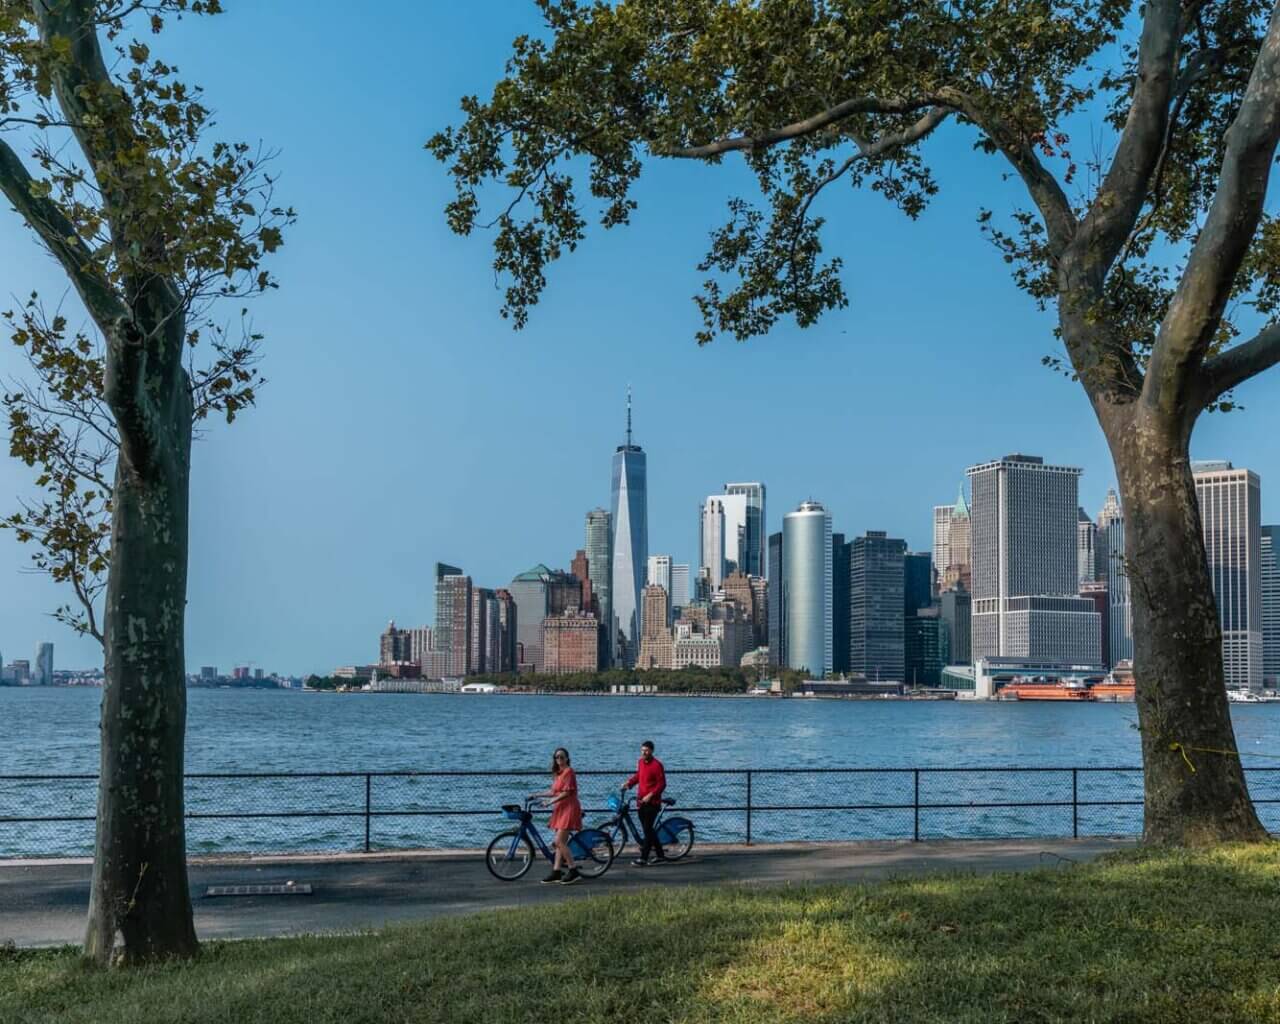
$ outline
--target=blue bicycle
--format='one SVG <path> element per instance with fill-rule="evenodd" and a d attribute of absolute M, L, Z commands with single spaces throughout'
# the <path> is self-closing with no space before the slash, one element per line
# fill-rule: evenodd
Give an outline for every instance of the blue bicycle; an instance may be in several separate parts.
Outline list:
<path fill-rule="evenodd" d="M 693 822 L 687 818 L 678 816 L 667 817 L 667 811 L 676 803 L 675 799 L 663 797 L 661 801 L 663 807 L 655 823 L 655 831 L 668 861 L 679 860 L 688 854 L 694 845 L 695 831 Z M 612 794 L 606 803 L 615 817 L 598 825 L 599 830 L 607 834 L 611 839 L 617 855 L 621 855 L 629 837 L 640 846 L 643 842 L 642 833 L 631 814 L 635 798 L 627 797 L 623 794 Z"/>
<path fill-rule="evenodd" d="M 536 858 L 535 846 L 548 861 L 554 862 L 555 853 L 544 840 L 533 820 L 532 806 L 537 802 L 532 799 L 526 799 L 523 806 L 514 804 L 503 805 L 502 809 L 506 817 L 519 822 L 519 827 L 499 833 L 489 844 L 486 851 L 486 866 L 494 877 L 503 881 L 513 881 L 522 877 L 529 869 Z M 569 837 L 569 849 L 583 878 L 596 878 L 606 872 L 616 856 L 611 837 L 600 829 L 582 829 Z"/>

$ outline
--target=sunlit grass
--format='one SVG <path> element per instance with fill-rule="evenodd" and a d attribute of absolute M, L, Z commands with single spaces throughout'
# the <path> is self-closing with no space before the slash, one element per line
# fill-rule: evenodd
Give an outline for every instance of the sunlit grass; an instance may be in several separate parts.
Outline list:
<path fill-rule="evenodd" d="M 1041 1021 L 1280 1022 L 1280 848 L 1268 844 L 1185 854 L 1119 855 L 1094 864 L 1015 875 L 936 877 L 857 886 L 677 888 L 436 921 L 363 935 L 207 944 L 197 963 L 98 973 L 81 967 L 73 950 L 0 955 L 0 1021 L 237 1022 L 483 1021 L 820 1022 L 852 1021 L 1027 1022 Z"/>

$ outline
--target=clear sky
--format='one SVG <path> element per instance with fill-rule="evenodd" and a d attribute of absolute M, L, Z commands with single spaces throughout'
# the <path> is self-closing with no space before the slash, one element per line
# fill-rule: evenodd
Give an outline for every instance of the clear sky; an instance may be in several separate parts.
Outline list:
<path fill-rule="evenodd" d="M 516 34 L 539 29 L 532 1 L 475 0 L 462 4 L 384 0 L 373 18 L 337 0 L 232 0 L 225 16 L 187 20 L 150 45 L 205 89 L 224 135 L 278 147 L 279 196 L 300 214 L 273 266 L 282 289 L 252 306 L 256 326 L 267 335 L 261 403 L 231 427 L 213 425 L 194 451 L 187 665 L 253 663 L 270 671 L 301 673 L 375 660 L 378 634 L 391 617 L 404 626 L 430 623 L 434 613 L 432 563 L 461 565 L 480 585 L 499 586 L 536 562 L 568 568 L 590 507 L 609 504 L 610 457 L 624 430 L 625 386 L 635 388 L 635 438 L 648 452 L 650 549 L 696 564 L 697 504 L 731 479 L 765 482 L 770 531 L 806 496 L 825 502 L 839 532 L 884 529 L 922 550 L 931 544 L 931 506 L 954 499 L 966 466 L 1015 450 L 1082 467 L 1081 503 L 1094 516 L 1114 478 L 1104 441 L 1079 387 L 1040 366 L 1054 348 L 1052 321 L 1019 292 L 974 221 L 981 204 L 1002 211 L 1023 199 L 995 160 L 973 152 L 967 130 L 950 128 L 928 146 L 944 190 L 921 220 L 910 222 L 876 196 L 843 189 L 824 197 L 828 246 L 844 257 L 851 305 L 804 332 L 787 323 L 763 340 L 695 346 L 697 263 L 731 187 L 750 188 L 739 166 L 650 165 L 635 194 L 641 205 L 631 229 L 596 234 L 551 271 L 548 293 L 520 334 L 500 318 L 487 237 L 455 238 L 441 216 L 451 192 L 445 171 L 421 147 L 432 132 L 459 119 L 458 97 L 491 89 Z M 1204 418 L 1192 443 L 1195 458 L 1227 458 L 1262 475 L 1264 521 L 1280 520 L 1280 370 L 1240 388 L 1244 413 Z M 66 595 L 46 579 L 23 572 L 29 553 L 0 533 L 0 653 L 33 659 L 37 641 L 54 640 L 61 668 L 100 665 L 100 652 L 46 616 Z M 0 279 L 6 296 L 64 296 L 67 285 L 9 209 L 0 211 Z M 0 506 L 32 488 L 26 468 L 0 458 Z M 8 345 L 0 349 L 0 375 L 23 369 Z"/>

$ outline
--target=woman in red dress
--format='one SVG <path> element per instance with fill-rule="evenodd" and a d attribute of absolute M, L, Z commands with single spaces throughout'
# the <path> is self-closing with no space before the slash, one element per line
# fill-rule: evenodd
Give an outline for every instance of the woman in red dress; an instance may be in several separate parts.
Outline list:
<path fill-rule="evenodd" d="M 582 809 L 577 792 L 576 775 L 570 766 L 569 752 L 564 748 L 558 748 L 554 751 L 552 763 L 553 784 L 549 791 L 533 794 L 533 798 L 546 799 L 554 809 L 548 826 L 554 831 L 553 847 L 555 851 L 553 871 L 541 881 L 548 883 L 572 884 L 578 882 L 581 877 L 570 852 L 568 842 L 571 833 L 582 829 Z"/>

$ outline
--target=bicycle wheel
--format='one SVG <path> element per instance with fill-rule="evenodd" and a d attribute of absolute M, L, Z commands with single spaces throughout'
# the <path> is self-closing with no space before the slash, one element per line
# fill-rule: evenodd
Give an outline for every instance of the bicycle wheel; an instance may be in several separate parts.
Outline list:
<path fill-rule="evenodd" d="M 597 823 L 595 829 L 606 833 L 609 837 L 613 846 L 615 857 L 621 856 L 627 842 L 627 831 L 616 818 Z"/>
<path fill-rule="evenodd" d="M 609 834 L 599 829 L 584 829 L 573 835 L 568 842 L 580 874 L 587 878 L 596 878 L 603 874 L 613 862 L 616 854 Z"/>
<path fill-rule="evenodd" d="M 662 823 L 658 827 L 659 838 L 668 860 L 678 860 L 686 856 L 693 847 L 695 838 L 693 822 L 682 818 Z"/>
<path fill-rule="evenodd" d="M 499 833 L 490 843 L 486 851 L 486 867 L 495 878 L 505 881 L 512 881 L 520 878 L 528 871 L 534 860 L 534 850 L 527 837 L 523 837 L 520 830 L 514 829 Z"/>

